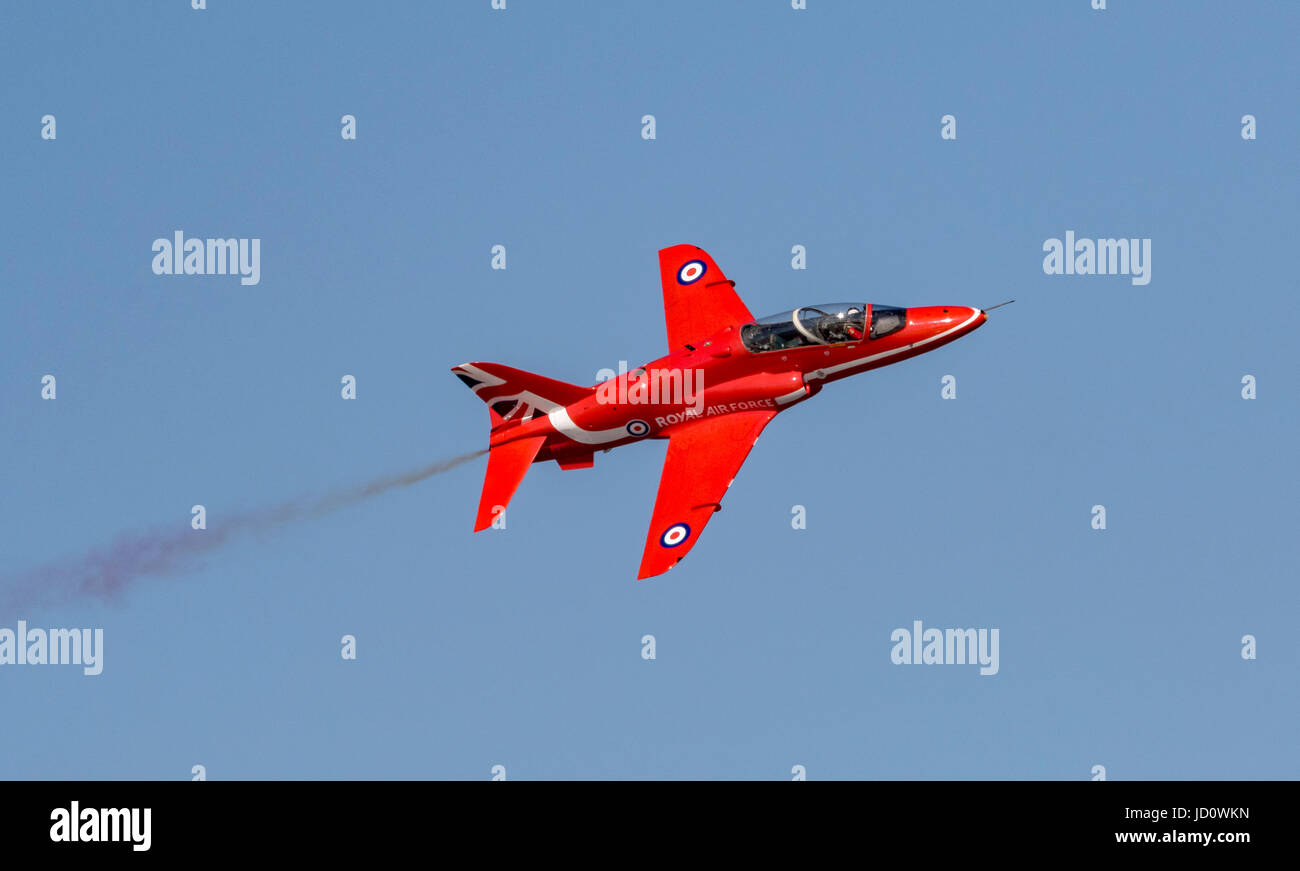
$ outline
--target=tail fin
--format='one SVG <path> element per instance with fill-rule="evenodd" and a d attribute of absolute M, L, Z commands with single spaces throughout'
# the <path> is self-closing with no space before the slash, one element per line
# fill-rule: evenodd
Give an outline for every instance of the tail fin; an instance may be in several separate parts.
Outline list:
<path fill-rule="evenodd" d="M 495 363 L 476 362 L 457 365 L 451 371 L 488 405 L 494 429 L 508 421 L 521 421 L 546 414 L 591 395 L 594 388 L 582 387 Z"/>
<path fill-rule="evenodd" d="M 577 386 L 499 364 L 476 362 L 453 367 L 452 372 L 488 405 L 493 431 L 511 421 L 522 421 L 543 415 L 588 397 L 595 389 Z M 490 449 L 486 475 L 475 525 L 475 532 L 488 528 L 508 504 L 545 441 L 544 435 L 504 443 Z"/>

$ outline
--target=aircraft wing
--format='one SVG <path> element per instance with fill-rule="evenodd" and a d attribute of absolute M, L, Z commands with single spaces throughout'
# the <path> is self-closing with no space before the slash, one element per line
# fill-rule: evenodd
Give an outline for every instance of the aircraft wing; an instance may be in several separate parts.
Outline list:
<path fill-rule="evenodd" d="M 777 412 L 762 410 L 735 413 L 714 418 L 703 418 L 679 425 L 671 431 L 665 462 L 638 578 L 644 579 L 667 572 L 692 548 L 715 511 L 720 510 L 720 502 L 764 427 Z"/>
<path fill-rule="evenodd" d="M 688 343 L 697 342 L 728 326 L 739 326 L 755 320 L 734 290 L 734 283 L 728 280 L 709 254 L 697 246 L 682 244 L 662 249 L 658 252 L 664 300 L 669 351 L 679 349 Z"/>

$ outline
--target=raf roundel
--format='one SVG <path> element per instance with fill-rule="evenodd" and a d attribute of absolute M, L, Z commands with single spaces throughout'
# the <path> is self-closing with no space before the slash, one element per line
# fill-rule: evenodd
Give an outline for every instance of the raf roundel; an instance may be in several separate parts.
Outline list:
<path fill-rule="evenodd" d="M 629 422 L 626 426 L 626 430 L 628 434 L 634 437 L 641 437 L 646 435 L 650 429 L 649 424 L 643 420 L 637 419 Z"/>
<path fill-rule="evenodd" d="M 704 276 L 707 270 L 706 264 L 700 260 L 692 260 L 683 265 L 679 271 L 678 276 L 678 280 L 680 284 L 686 285 L 694 283 Z"/>
<path fill-rule="evenodd" d="M 661 544 L 667 548 L 677 547 L 686 541 L 689 537 L 691 531 L 689 525 L 682 523 L 678 523 L 671 526 L 665 531 L 661 537 Z"/>

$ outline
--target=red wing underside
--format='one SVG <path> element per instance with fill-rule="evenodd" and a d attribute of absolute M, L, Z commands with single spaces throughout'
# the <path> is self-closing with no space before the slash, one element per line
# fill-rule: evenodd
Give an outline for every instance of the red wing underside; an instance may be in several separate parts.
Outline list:
<path fill-rule="evenodd" d="M 720 502 L 764 427 L 777 411 L 749 411 L 685 423 L 672 431 L 638 578 L 643 579 L 664 573 L 671 568 L 692 548 L 715 511 L 720 509 Z"/>
<path fill-rule="evenodd" d="M 694 245 L 677 245 L 658 251 L 664 300 L 668 345 L 670 350 L 678 350 L 688 343 L 696 343 L 729 326 L 737 327 L 755 320 L 734 290 L 733 286 L 708 253 Z"/>

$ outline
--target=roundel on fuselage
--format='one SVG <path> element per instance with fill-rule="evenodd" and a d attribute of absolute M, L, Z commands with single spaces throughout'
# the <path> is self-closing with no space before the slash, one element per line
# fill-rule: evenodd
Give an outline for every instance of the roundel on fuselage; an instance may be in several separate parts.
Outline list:
<path fill-rule="evenodd" d="M 704 276 L 707 270 L 706 264 L 700 259 L 689 261 L 682 266 L 678 273 L 678 280 L 680 284 L 686 285 L 694 283 Z"/>
<path fill-rule="evenodd" d="M 650 430 L 649 424 L 645 421 L 638 419 L 629 422 L 626 426 L 626 430 L 628 434 L 634 437 L 641 437 L 646 435 Z"/>

